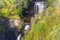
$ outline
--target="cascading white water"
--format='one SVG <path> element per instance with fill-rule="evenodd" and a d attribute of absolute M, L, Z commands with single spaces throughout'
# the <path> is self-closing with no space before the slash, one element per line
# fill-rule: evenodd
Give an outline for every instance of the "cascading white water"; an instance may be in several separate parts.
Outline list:
<path fill-rule="evenodd" d="M 28 23 L 26 26 L 25 24 L 24 30 L 27 31 L 29 30 L 30 26 Z"/>
<path fill-rule="evenodd" d="M 38 1 L 40 2 L 35 2 L 34 7 L 34 16 L 35 16 L 40 13 L 44 11 L 46 8 L 46 2 L 42 1 Z"/>
<path fill-rule="evenodd" d="M 28 31 L 30 27 L 30 26 L 31 25 L 27 24 L 25 25 L 23 30 Z M 23 34 L 19 34 L 17 38 L 17 40 L 21 40 L 21 35 Z"/>
<path fill-rule="evenodd" d="M 40 13 L 44 11 L 46 8 L 46 2 L 42 1 L 38 2 L 40 1 L 36 2 L 35 1 L 34 8 L 34 16 L 35 16 Z M 31 25 L 27 24 L 25 25 L 23 30 L 28 31 L 30 27 L 30 26 Z M 20 40 L 21 38 L 21 34 L 19 34 L 17 38 L 17 40 Z"/>
<path fill-rule="evenodd" d="M 19 34 L 17 38 L 17 40 L 20 40 L 21 38 L 21 34 Z"/>

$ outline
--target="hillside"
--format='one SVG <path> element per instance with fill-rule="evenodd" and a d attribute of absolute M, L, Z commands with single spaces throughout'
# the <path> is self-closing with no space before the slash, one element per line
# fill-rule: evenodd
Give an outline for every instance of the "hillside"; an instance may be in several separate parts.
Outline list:
<path fill-rule="evenodd" d="M 25 39 L 26 40 L 60 40 L 60 30 L 59 32 L 60 28 L 60 5 L 59 7 L 60 3 L 59 1 L 55 1 L 57 2 L 53 2 L 53 4 L 48 7 L 45 12 L 44 14 L 44 12 L 40 14 L 35 18 L 33 16 L 32 21 L 32 27 L 30 31 L 27 35 Z"/>
<path fill-rule="evenodd" d="M 32 5 L 29 5 L 34 3 L 34 0 L 28 0 L 30 1 L 26 0 L 0 0 L 0 39 L 3 40 L 16 40 L 19 35 L 20 34 L 24 34 L 22 35 L 22 39 L 25 40 L 60 40 L 60 0 L 47 0 L 46 3 L 47 9 L 41 13 L 37 15 L 36 16 L 35 18 L 34 15 L 32 14 L 33 12 L 33 8 L 35 7 L 31 7 L 35 5 L 30 6 Z M 30 26 L 32 27 L 27 31 L 24 30 L 25 20 L 27 25 L 29 21 L 30 23 L 28 24 L 32 24 Z M 29 12 L 30 14 L 22 14 L 26 12 L 27 13 Z M 25 31 L 26 33 L 26 35 L 24 35 Z M 26 11 L 27 9 L 28 11 L 28 12 Z M 31 16 L 32 15 L 34 16 Z"/>

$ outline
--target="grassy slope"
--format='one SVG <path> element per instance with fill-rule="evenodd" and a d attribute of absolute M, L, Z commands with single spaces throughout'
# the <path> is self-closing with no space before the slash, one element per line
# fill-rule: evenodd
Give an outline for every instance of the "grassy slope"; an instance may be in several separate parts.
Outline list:
<path fill-rule="evenodd" d="M 32 18 L 32 27 L 30 31 L 26 37 L 25 40 L 60 40 L 59 36 L 60 38 L 59 34 L 60 36 L 59 32 L 60 28 L 60 9 L 58 4 L 58 2 L 56 6 L 56 3 L 54 6 L 54 4 L 47 8 L 46 12 L 39 15 L 38 16 L 37 18 Z"/>

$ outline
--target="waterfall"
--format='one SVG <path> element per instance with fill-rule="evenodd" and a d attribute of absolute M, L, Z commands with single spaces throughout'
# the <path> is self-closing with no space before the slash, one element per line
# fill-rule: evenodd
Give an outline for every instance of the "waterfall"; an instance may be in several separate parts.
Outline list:
<path fill-rule="evenodd" d="M 46 2 L 42 1 L 38 1 L 36 2 L 35 0 L 34 7 L 34 16 L 35 16 L 40 13 L 44 11 L 46 8 Z"/>
<path fill-rule="evenodd" d="M 23 30 L 28 31 L 30 27 L 30 25 L 29 24 L 25 24 Z M 24 34 L 22 32 L 18 35 L 17 40 L 21 40 L 22 35 L 21 37 L 22 34 Z"/>
<path fill-rule="evenodd" d="M 21 40 L 21 34 L 19 34 L 17 38 L 17 40 Z"/>
<path fill-rule="evenodd" d="M 29 30 L 30 26 L 29 24 L 26 24 L 24 28 L 25 31 Z"/>
<path fill-rule="evenodd" d="M 38 1 L 40 0 L 36 1 L 35 0 L 34 7 L 34 16 L 35 16 L 40 13 L 44 11 L 46 8 L 46 2 L 42 1 Z M 29 30 L 30 26 L 30 24 L 25 24 L 22 30 L 27 31 Z M 22 33 L 20 33 L 17 38 L 17 40 L 21 40 L 21 37 Z M 16 25 L 17 25 L 17 24 L 16 23 Z M 25 33 L 25 32 L 24 31 L 24 33 Z"/>

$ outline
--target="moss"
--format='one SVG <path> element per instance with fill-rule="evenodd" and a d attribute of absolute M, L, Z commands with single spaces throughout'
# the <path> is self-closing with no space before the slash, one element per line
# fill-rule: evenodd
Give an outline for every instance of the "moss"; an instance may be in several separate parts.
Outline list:
<path fill-rule="evenodd" d="M 47 1 L 47 6 L 49 6 L 53 4 L 54 2 L 55 1 L 57 0 L 48 0 Z"/>

